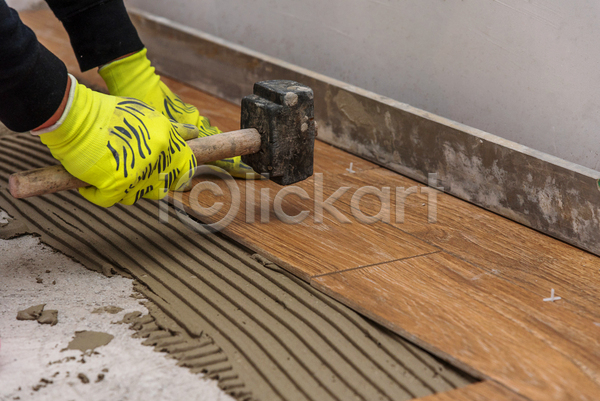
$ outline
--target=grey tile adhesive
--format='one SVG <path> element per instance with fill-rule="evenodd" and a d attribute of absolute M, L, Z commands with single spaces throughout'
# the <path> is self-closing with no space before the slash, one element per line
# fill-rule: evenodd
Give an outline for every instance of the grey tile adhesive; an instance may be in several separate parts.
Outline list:
<path fill-rule="evenodd" d="M 0 208 L 7 212 L 9 223 L 0 228 L 0 237 L 6 238 L 26 233 L 39 234 L 43 242 L 72 257 L 90 269 L 109 275 L 117 272 L 136 278 L 138 290 L 151 301 L 151 316 L 126 316 L 139 337 L 147 337 L 146 343 L 178 359 L 180 365 L 218 380 L 220 387 L 238 399 L 289 400 L 406 400 L 467 385 L 475 380 L 317 291 L 279 268 L 218 235 L 202 235 L 191 230 L 171 214 L 167 223 L 159 223 L 158 203 L 144 200 L 132 207 L 116 206 L 106 209 L 94 206 L 72 191 L 17 201 L 7 192 L 7 179 L 10 173 L 57 163 L 38 139 L 28 134 L 0 135 Z"/>

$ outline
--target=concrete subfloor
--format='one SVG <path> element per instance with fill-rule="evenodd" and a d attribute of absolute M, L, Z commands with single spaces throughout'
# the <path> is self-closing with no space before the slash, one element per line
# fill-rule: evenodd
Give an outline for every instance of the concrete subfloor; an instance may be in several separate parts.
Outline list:
<path fill-rule="evenodd" d="M 138 299 L 131 297 L 133 280 L 118 276 L 109 278 L 87 269 L 71 259 L 43 244 L 35 236 L 25 236 L 9 240 L 0 240 L 0 400 L 234 400 L 217 387 L 217 381 L 204 379 L 176 365 L 176 361 L 141 344 L 143 339 L 132 338 L 133 331 L 125 324 L 114 324 L 127 313 L 135 311 L 149 313 Z M 76 331 L 87 330 L 108 333 L 114 336 L 110 343 L 84 355 L 81 351 L 71 350 L 63 351 Z M 35 321 L 20 321 L 16 319 L 17 311 L 46 302 L 46 309 L 58 309 L 58 325 L 42 325 Z M 116 314 L 91 312 L 104 306 L 116 306 L 124 309 Z M 82 373 L 90 380 L 85 384 L 79 377 Z M 105 376 L 98 382 L 99 375 Z"/>

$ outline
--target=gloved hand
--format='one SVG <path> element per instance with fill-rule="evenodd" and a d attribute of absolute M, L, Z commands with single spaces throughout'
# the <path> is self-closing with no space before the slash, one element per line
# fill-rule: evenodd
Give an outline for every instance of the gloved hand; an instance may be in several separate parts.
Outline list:
<path fill-rule="evenodd" d="M 155 71 L 146 55 L 148 50 L 144 49 L 138 52 L 103 66 L 98 70 L 107 85 L 111 95 L 132 97 L 143 101 L 173 120 L 181 123 L 194 125 L 198 127 L 200 137 L 211 136 L 222 132 L 216 127 L 211 126 L 207 118 L 201 116 L 197 108 L 184 102 L 165 85 Z M 209 163 L 224 169 L 233 176 L 239 178 L 248 178 L 257 179 L 262 177 L 253 171 L 249 166 L 241 162 L 240 156 Z"/>
<path fill-rule="evenodd" d="M 196 158 L 181 136 L 192 137 L 199 135 L 197 127 L 173 122 L 149 106 L 136 99 L 110 96 L 95 92 L 78 83 L 71 75 L 71 87 L 68 103 L 61 119 L 53 126 L 33 133 L 39 135 L 42 142 L 47 145 L 54 157 L 59 160 L 68 172 L 92 186 L 78 189 L 86 199 L 100 206 L 109 207 L 118 202 L 129 206 L 141 198 L 162 199 L 169 189 L 181 189 L 192 178 L 196 163 Z"/>

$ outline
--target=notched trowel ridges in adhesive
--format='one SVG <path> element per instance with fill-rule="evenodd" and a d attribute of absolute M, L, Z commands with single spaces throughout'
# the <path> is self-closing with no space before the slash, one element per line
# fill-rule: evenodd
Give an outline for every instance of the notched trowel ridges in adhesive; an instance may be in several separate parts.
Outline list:
<path fill-rule="evenodd" d="M 252 399 L 251 394 L 245 387 L 244 383 L 239 380 L 239 376 L 234 370 L 225 353 L 208 335 L 204 334 L 199 338 L 193 338 L 183 331 L 178 324 L 167 316 L 153 303 L 146 301 L 145 305 L 150 311 L 149 315 L 134 317 L 125 321 L 114 322 L 129 324 L 131 329 L 136 331 L 134 337 L 145 338 L 144 345 L 153 346 L 157 352 L 167 352 L 169 357 L 178 360 L 178 366 L 189 367 L 195 373 L 200 373 L 213 380 L 218 380 L 221 388 L 239 399 L 248 400 Z"/>
<path fill-rule="evenodd" d="M 143 200 L 133 207 L 115 206 L 105 210 L 90 204 L 73 191 L 16 201 L 4 189 L 0 191 L 0 209 L 5 206 L 18 215 L 47 243 L 95 270 L 111 265 L 128 272 L 140 283 L 139 288 L 172 323 L 167 331 L 154 321 L 145 322 L 138 328 L 148 344 L 167 352 L 193 371 L 217 378 L 222 388 L 240 399 L 287 400 L 410 399 L 461 386 L 474 381 L 428 354 L 375 325 L 302 282 L 270 266 L 264 266 L 235 244 L 214 235 L 201 235 L 192 231 L 179 221 L 171 209 L 167 223 L 159 223 L 156 202 Z M 6 162 L 23 147 L 38 139 L 19 136 L 0 139 L 0 143 L 10 141 L 10 146 L 0 148 L 0 185 L 4 185 L 9 173 L 16 171 Z M 32 146 L 13 163 L 19 170 L 39 167 L 49 156 L 42 146 Z M 189 345 L 177 334 L 194 340 L 211 342 Z"/>

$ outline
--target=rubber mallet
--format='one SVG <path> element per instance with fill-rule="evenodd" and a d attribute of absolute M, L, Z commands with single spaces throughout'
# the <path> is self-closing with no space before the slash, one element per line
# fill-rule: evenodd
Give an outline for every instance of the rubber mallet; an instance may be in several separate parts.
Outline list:
<path fill-rule="evenodd" d="M 260 174 L 267 175 L 273 181 L 281 185 L 289 185 L 303 180 L 313 175 L 314 143 L 316 132 L 314 117 L 314 97 L 312 89 L 295 81 L 280 80 L 258 82 L 254 86 L 254 94 L 243 98 L 242 103 L 241 130 L 186 141 L 195 155 L 199 165 L 209 162 L 242 155 L 242 160 Z M 9 190 L 14 198 L 25 198 L 88 186 L 88 184 L 72 176 L 60 165 L 56 165 L 12 174 L 9 179 Z"/>

